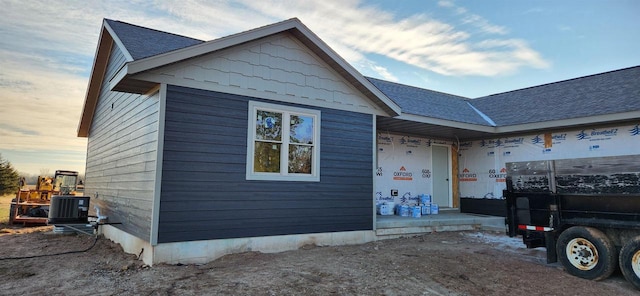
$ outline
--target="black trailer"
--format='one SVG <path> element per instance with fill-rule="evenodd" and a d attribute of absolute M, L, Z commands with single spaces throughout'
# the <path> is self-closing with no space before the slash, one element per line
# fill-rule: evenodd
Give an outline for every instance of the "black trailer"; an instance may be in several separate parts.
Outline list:
<path fill-rule="evenodd" d="M 607 278 L 619 266 L 626 279 L 640 290 L 640 156 L 619 156 L 611 157 L 572 159 L 507 163 L 507 188 L 504 193 L 507 206 L 507 234 L 512 237 L 520 235 L 528 248 L 545 247 L 547 251 L 547 263 L 553 263 L 559 260 L 568 273 L 586 279 L 599 280 Z"/>

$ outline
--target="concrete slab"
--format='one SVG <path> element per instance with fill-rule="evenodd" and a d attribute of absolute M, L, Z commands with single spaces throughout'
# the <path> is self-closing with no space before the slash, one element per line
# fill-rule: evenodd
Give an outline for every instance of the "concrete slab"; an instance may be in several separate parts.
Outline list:
<path fill-rule="evenodd" d="M 426 233 L 437 231 L 456 231 L 478 229 L 495 230 L 499 231 L 505 229 L 504 217 L 491 216 L 476 214 L 460 213 L 458 209 L 448 209 L 446 210 L 441 210 L 439 214 L 433 215 L 425 215 L 419 218 L 395 216 L 382 216 L 380 215 L 376 216 L 376 234 L 379 236 L 390 236 Z"/>

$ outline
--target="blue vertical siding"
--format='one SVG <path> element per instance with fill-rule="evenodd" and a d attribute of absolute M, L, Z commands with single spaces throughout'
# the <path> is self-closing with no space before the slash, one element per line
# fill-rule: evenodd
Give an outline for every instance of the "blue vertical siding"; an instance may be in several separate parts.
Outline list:
<path fill-rule="evenodd" d="M 167 94 L 158 243 L 184 241 L 311 233 L 364 230 L 372 230 L 372 160 L 373 130 L 372 115 L 329 109 L 288 104 L 281 104 L 321 110 L 321 139 L 320 182 L 245 181 L 248 101 L 260 99 L 175 86 L 169 86 Z"/>

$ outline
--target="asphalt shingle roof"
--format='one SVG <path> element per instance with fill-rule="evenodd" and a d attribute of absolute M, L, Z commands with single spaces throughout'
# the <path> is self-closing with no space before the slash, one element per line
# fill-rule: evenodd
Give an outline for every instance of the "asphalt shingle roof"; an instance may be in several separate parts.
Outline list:
<path fill-rule="evenodd" d="M 482 118 L 468 103 L 469 98 L 434 91 L 430 90 L 391 82 L 368 77 L 366 77 L 369 81 L 388 97 L 401 107 L 403 113 L 455 121 L 474 124 L 487 125 L 491 124 Z"/>
<path fill-rule="evenodd" d="M 205 41 L 174 34 L 138 26 L 114 20 L 105 19 L 105 20 L 121 41 L 134 60 L 138 60 L 179 49 L 199 44 Z"/>
<path fill-rule="evenodd" d="M 522 124 L 602 115 L 640 110 L 640 66 L 562 81 L 483 97 L 469 101 L 477 108 L 488 116 L 499 126 Z"/>

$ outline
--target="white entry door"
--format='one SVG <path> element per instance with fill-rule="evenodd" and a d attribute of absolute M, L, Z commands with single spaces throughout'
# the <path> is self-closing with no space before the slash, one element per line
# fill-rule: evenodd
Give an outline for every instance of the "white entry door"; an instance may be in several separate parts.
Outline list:
<path fill-rule="evenodd" d="M 432 160 L 433 168 L 432 177 L 433 187 L 432 202 L 438 204 L 439 207 L 451 207 L 450 186 L 449 151 L 449 147 L 445 146 L 440 146 L 432 145 Z"/>

